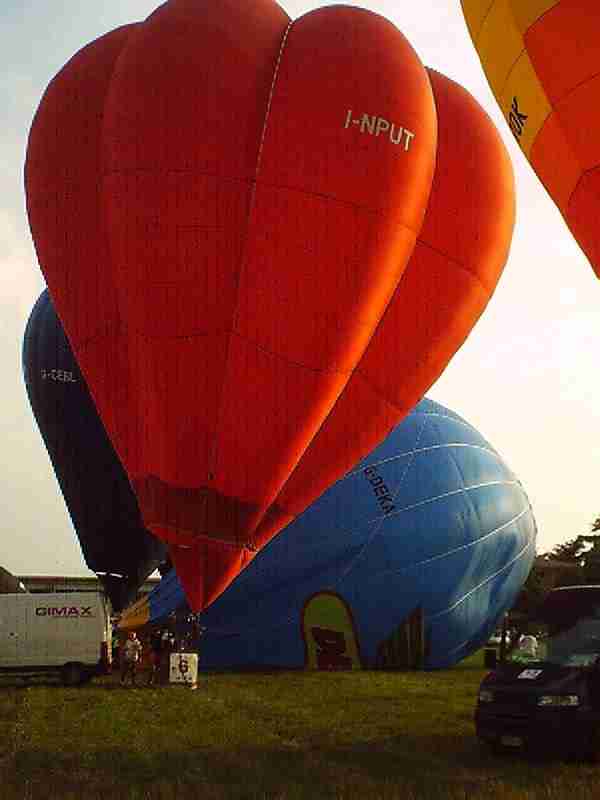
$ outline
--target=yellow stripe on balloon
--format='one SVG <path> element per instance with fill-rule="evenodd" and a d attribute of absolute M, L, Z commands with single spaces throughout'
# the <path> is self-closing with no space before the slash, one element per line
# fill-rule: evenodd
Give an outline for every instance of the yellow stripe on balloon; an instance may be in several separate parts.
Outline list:
<path fill-rule="evenodd" d="M 600 79 L 598 69 L 598 36 L 600 32 L 599 0 L 461 0 L 463 14 L 490 86 L 515 137 L 536 173 L 563 215 L 571 231 L 600 278 L 600 229 L 597 223 L 598 197 L 600 193 L 600 147 L 598 136 L 600 125 Z"/>
<path fill-rule="evenodd" d="M 559 4 L 560 0 L 508 0 L 502 4 L 508 4 L 513 17 L 513 21 L 519 32 L 524 35 L 528 28 L 550 9 Z M 499 0 L 461 0 L 462 9 L 473 40 L 478 40 L 483 24 L 495 6 L 500 4 Z"/>
<path fill-rule="evenodd" d="M 548 117 L 552 112 L 552 108 L 535 72 L 527 54 L 523 53 L 516 63 L 508 76 L 501 93 L 497 98 L 502 110 L 517 141 L 529 159 L 531 149 L 540 130 Z"/>
<path fill-rule="evenodd" d="M 482 64 L 491 87 L 496 97 L 501 96 L 503 88 L 509 73 L 525 49 L 523 37 L 516 25 L 512 11 L 512 3 L 508 0 L 496 0 L 485 19 L 475 42 Z"/>
<path fill-rule="evenodd" d="M 137 601 L 122 612 L 120 619 L 118 623 L 118 628 L 122 630 L 130 630 L 142 627 L 150 621 L 150 610 L 147 598 L 144 597 Z"/>
<path fill-rule="evenodd" d="M 529 27 L 547 11 L 557 4 L 560 0 L 494 0 L 461 0 L 465 18 L 490 85 L 514 135 L 528 158 L 537 135 L 552 111 L 552 107 L 538 79 L 525 47 L 524 36 Z"/>
<path fill-rule="evenodd" d="M 524 35 L 530 26 L 534 23 L 546 12 L 559 4 L 561 0 L 510 0 L 510 3 L 515 23 L 521 34 Z"/>
<path fill-rule="evenodd" d="M 462 9 L 471 36 L 474 42 L 477 42 L 481 28 L 494 3 L 494 0 L 461 0 Z"/>

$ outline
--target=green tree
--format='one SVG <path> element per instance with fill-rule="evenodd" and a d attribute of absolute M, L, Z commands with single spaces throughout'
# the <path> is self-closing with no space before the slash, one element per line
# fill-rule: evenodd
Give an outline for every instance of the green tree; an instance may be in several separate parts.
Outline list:
<path fill-rule="evenodd" d="M 542 574 L 534 562 L 529 574 L 521 591 L 510 613 L 511 619 L 514 620 L 528 616 L 533 613 L 544 597 L 547 592 L 547 588 L 544 581 Z"/>
<path fill-rule="evenodd" d="M 537 557 L 522 589 L 510 613 L 517 620 L 534 612 L 549 590 L 554 587 L 582 584 L 600 584 L 600 515 L 592 522 L 590 534 L 580 535 L 555 546 L 552 550 Z M 547 562 L 553 562 L 554 567 L 550 572 L 547 568 Z"/>
<path fill-rule="evenodd" d="M 595 535 L 589 535 L 580 537 L 587 547 L 583 555 L 583 569 L 585 582 L 589 584 L 600 584 L 600 535 Z"/>
<path fill-rule="evenodd" d="M 581 565 L 582 553 L 584 546 L 580 535 L 574 538 L 555 546 L 550 552 L 544 555 L 546 559 L 561 561 Z"/>
<path fill-rule="evenodd" d="M 566 568 L 565 573 L 560 575 L 560 585 L 571 585 L 575 583 L 600 583 L 600 534 L 593 533 L 600 530 L 600 516 L 592 524 L 592 533 L 585 535 L 580 535 L 557 546 L 545 557 L 551 560 L 559 561 L 567 565 L 571 565 L 571 569 Z M 572 569 L 573 565 L 579 569 Z"/>

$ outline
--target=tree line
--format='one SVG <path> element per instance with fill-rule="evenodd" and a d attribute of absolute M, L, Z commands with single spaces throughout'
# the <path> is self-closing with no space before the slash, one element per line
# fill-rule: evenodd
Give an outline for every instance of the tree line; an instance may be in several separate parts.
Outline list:
<path fill-rule="evenodd" d="M 518 613 L 531 613 L 549 590 L 557 586 L 592 584 L 600 584 L 600 515 L 592 523 L 590 533 L 579 535 L 556 546 L 548 552 L 538 555 L 513 610 Z"/>

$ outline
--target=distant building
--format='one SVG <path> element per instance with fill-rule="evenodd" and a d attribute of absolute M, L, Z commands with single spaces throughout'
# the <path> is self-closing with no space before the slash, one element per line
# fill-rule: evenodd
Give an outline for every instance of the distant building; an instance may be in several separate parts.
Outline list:
<path fill-rule="evenodd" d="M 99 579 L 94 576 L 79 576 L 75 577 L 61 576 L 22 575 L 19 579 L 29 592 L 43 593 L 81 591 L 102 591 L 103 587 Z M 160 582 L 160 577 L 148 577 L 139 588 L 137 600 L 146 595 Z"/>

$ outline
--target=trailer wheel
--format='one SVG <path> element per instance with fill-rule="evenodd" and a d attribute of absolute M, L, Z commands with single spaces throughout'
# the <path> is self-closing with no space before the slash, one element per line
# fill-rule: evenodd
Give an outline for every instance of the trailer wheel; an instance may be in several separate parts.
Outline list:
<path fill-rule="evenodd" d="M 83 665 L 73 662 L 64 665 L 61 671 L 61 679 L 65 686 L 77 686 L 83 683 L 85 676 L 85 670 Z"/>

